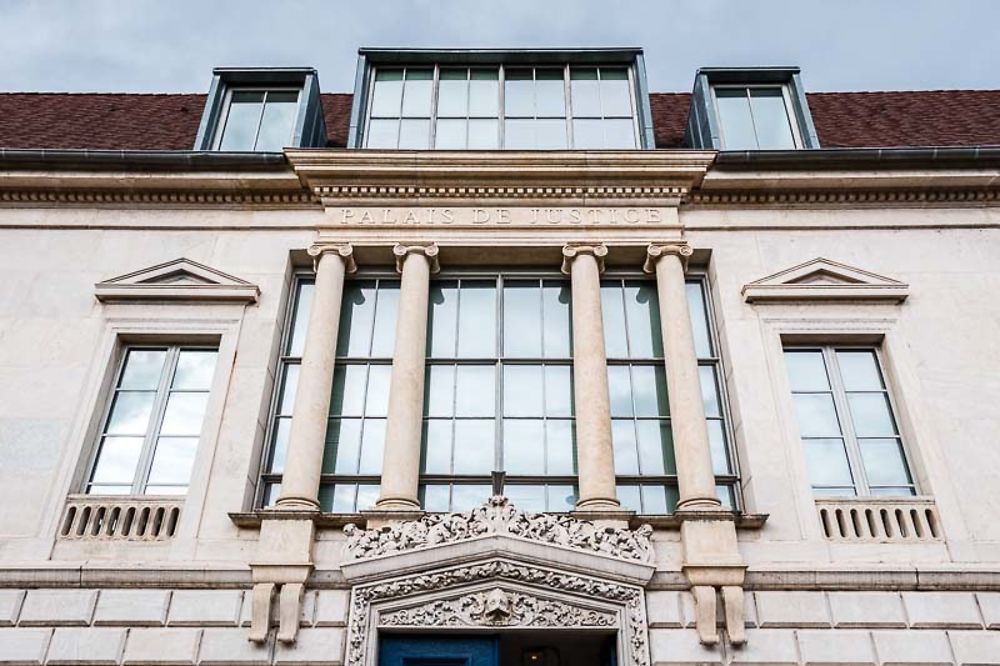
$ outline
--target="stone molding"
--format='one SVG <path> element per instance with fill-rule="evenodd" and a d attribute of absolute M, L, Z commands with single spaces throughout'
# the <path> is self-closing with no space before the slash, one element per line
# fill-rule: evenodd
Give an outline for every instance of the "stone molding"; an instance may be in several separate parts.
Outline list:
<path fill-rule="evenodd" d="M 349 243 L 318 242 L 310 246 L 307 250 L 308 255 L 313 258 L 313 271 L 317 272 L 319 262 L 324 254 L 329 253 L 338 255 L 343 261 L 345 265 L 345 273 L 350 274 L 357 272 L 357 265 L 353 253 L 353 246 Z"/>
<path fill-rule="evenodd" d="M 908 284 L 885 276 L 821 257 L 809 261 L 757 280 L 744 285 L 741 292 L 746 302 L 759 304 L 764 303 L 815 301 L 858 301 L 900 303 L 907 299 L 909 288 Z"/>
<path fill-rule="evenodd" d="M 892 189 L 872 191 L 845 187 L 841 190 L 782 191 L 778 189 L 766 192 L 742 191 L 716 192 L 695 191 L 685 199 L 688 204 L 707 206 L 752 206 L 797 205 L 807 206 L 824 205 L 856 205 L 861 204 L 884 205 L 920 205 L 928 203 L 955 204 L 980 204 L 1000 201 L 1000 189 L 960 188 L 940 190 Z"/>
<path fill-rule="evenodd" d="M 561 267 L 561 272 L 566 275 L 570 275 L 572 262 L 578 255 L 589 255 L 594 256 L 598 264 L 598 270 L 603 273 L 605 268 L 605 258 L 608 253 L 608 247 L 603 243 L 568 243 L 562 247 L 562 253 L 563 259 Z"/>
<path fill-rule="evenodd" d="M 684 270 L 686 270 L 690 258 L 694 253 L 694 249 L 686 243 L 676 243 L 664 244 L 650 243 L 647 247 L 647 252 L 643 267 L 643 272 L 650 274 L 655 273 L 655 266 L 661 257 L 673 255 L 678 257 L 682 263 Z"/>
<path fill-rule="evenodd" d="M 179 258 L 174 260 L 115 277 L 95 284 L 95 297 L 102 302 L 155 301 L 215 302 L 222 301 L 256 303 L 260 290 L 256 285 L 213 268 L 185 258 Z"/>
<path fill-rule="evenodd" d="M 396 271 L 401 274 L 403 270 L 403 264 L 407 256 L 412 253 L 423 254 L 429 262 L 430 270 L 432 274 L 440 272 L 440 265 L 438 257 L 439 253 L 439 247 L 434 243 L 415 243 L 411 244 L 401 243 L 397 243 L 393 248 L 393 252 L 396 262 Z"/>

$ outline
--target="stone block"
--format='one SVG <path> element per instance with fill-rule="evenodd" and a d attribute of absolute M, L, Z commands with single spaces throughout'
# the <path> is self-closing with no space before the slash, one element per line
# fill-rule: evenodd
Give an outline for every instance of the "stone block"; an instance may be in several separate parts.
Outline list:
<path fill-rule="evenodd" d="M 651 660 L 654 666 L 691 666 L 703 664 L 723 664 L 722 655 L 719 646 L 707 647 L 700 643 L 697 633 L 694 629 L 653 629 L 649 632 Z"/>
<path fill-rule="evenodd" d="M 646 592 L 647 620 L 652 627 L 667 628 L 679 628 L 684 626 L 684 616 L 681 605 L 681 591 L 669 591 L 655 590 Z"/>
<path fill-rule="evenodd" d="M 92 619 L 98 594 L 96 590 L 75 590 L 28 590 L 22 606 L 19 622 L 19 626 L 88 626 Z"/>
<path fill-rule="evenodd" d="M 693 595 L 689 592 L 680 592 L 681 609 L 682 619 L 684 627 L 695 627 L 695 605 Z M 759 619 L 756 604 L 754 601 L 754 594 L 747 591 L 744 595 L 744 603 L 745 627 L 755 627 L 759 626 Z M 724 606 L 721 597 L 718 598 L 717 617 L 720 624 L 724 623 Z"/>
<path fill-rule="evenodd" d="M 129 630 L 122 664 L 128 665 L 168 666 L 185 666 L 195 663 L 201 633 L 200 629 L 176 628 L 137 628 Z"/>
<path fill-rule="evenodd" d="M 794 631 L 778 629 L 749 629 L 747 633 L 747 640 L 744 645 L 730 650 L 732 666 L 767 664 L 769 666 L 798 666 L 798 658 Z"/>
<path fill-rule="evenodd" d="M 47 629 L 1 628 L 0 633 L 0 663 L 32 665 L 42 663 L 52 630 Z"/>
<path fill-rule="evenodd" d="M 876 665 L 871 638 L 867 631 L 857 630 L 802 630 L 797 633 L 802 663 L 806 666 Z"/>
<path fill-rule="evenodd" d="M 177 590 L 172 593 L 167 621 L 169 626 L 237 626 L 240 616 L 243 594 L 243 590 Z"/>
<path fill-rule="evenodd" d="M 761 627 L 766 628 L 789 627 L 827 627 L 831 625 L 823 592 L 773 591 L 771 592 L 755 592 L 757 610 Z"/>
<path fill-rule="evenodd" d="M 108 664 L 113 665 L 118 663 L 121 656 L 127 630 L 121 628 L 61 627 L 55 629 L 47 655 L 46 663 L 53 666 L 102 666 Z"/>
<path fill-rule="evenodd" d="M 898 593 L 886 592 L 830 592 L 828 595 L 834 627 L 906 628 L 907 624 L 902 602 Z"/>
<path fill-rule="evenodd" d="M 209 628 L 204 630 L 201 642 L 201 647 L 199 655 L 199 663 L 203 666 L 230 665 L 234 664 L 257 665 L 265 666 L 270 663 L 273 652 L 273 633 L 266 643 L 260 644 L 249 641 L 247 630 L 242 628 Z"/>
<path fill-rule="evenodd" d="M 344 630 L 337 628 L 312 628 L 299 630 L 296 642 L 290 645 L 282 642 L 277 642 L 273 664 L 309 666 L 314 663 L 318 662 L 332 666 L 342 664 L 344 656 Z"/>
<path fill-rule="evenodd" d="M 986 631 L 948 631 L 949 637 L 953 648 L 956 661 L 959 666 L 994 666 L 1000 662 L 1000 632 Z"/>
<path fill-rule="evenodd" d="M 346 626 L 350 594 L 349 590 L 321 590 L 316 592 L 315 603 L 315 626 Z"/>
<path fill-rule="evenodd" d="M 25 594 L 23 590 L 0 590 L 0 627 L 7 626 L 12 626 L 16 624 L 17 618 L 21 608 Z"/>
<path fill-rule="evenodd" d="M 94 625 L 161 626 L 165 623 L 170 597 L 169 590 L 104 590 L 100 593 L 94 617 Z"/>
<path fill-rule="evenodd" d="M 981 628 L 982 621 L 974 595 L 966 592 L 903 592 L 902 597 L 911 626 L 915 628 Z"/>
<path fill-rule="evenodd" d="M 878 659 L 883 666 L 900 666 L 910 664 L 919 664 L 923 666 L 949 666 L 953 663 L 946 633 L 942 631 L 874 630 L 872 634 Z"/>
<path fill-rule="evenodd" d="M 1000 592 L 982 592 L 976 594 L 980 609 L 982 613 L 986 627 L 989 629 L 996 629 L 1000 628 Z"/>

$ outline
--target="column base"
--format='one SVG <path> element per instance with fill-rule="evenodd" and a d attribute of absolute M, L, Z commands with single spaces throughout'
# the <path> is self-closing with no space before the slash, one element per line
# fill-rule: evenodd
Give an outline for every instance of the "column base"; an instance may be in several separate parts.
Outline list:
<path fill-rule="evenodd" d="M 623 508 L 616 499 L 594 498 L 578 502 L 575 510 L 570 513 L 575 518 L 590 521 L 601 527 L 626 528 L 630 520 L 634 516 L 634 512 Z"/>
<path fill-rule="evenodd" d="M 721 502 L 716 496 L 702 496 L 700 497 L 691 497 L 680 500 L 676 506 L 675 513 L 686 511 L 704 511 L 723 510 Z"/>
<path fill-rule="evenodd" d="M 319 502 L 312 498 L 297 496 L 291 496 L 289 497 L 280 497 L 275 504 L 273 508 L 277 510 L 308 511 L 319 511 L 320 507 Z"/>

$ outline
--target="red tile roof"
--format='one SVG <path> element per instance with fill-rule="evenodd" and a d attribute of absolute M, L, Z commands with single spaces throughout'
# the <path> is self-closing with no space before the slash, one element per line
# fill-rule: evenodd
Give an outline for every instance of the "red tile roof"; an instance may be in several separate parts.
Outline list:
<path fill-rule="evenodd" d="M 13 148 L 160 150 L 192 150 L 205 100 L 204 94 L 116 94 L 0 93 L 0 147 Z M 909 92 L 808 93 L 811 112 L 823 147 L 859 147 L 1000 145 L 1000 91 L 923 91 Z M 682 148 L 690 99 L 689 93 L 652 93 L 650 97 L 657 148 Z M 322 103 L 330 147 L 346 146 L 352 94 L 322 94 Z"/>

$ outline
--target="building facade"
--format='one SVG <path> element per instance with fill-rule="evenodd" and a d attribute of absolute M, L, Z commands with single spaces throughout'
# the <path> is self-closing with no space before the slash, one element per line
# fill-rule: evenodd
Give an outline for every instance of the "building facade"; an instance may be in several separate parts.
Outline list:
<path fill-rule="evenodd" d="M 353 95 L 324 95 L 313 69 L 217 69 L 208 95 L 0 95 L 0 499 L 0 662 L 31 664 L 659 665 L 678 664 L 1000 664 L 1000 460 L 995 451 L 1000 424 L 1000 92 L 808 93 L 797 68 L 699 69 L 690 95 L 649 93 L 641 50 L 360 50 Z"/>

